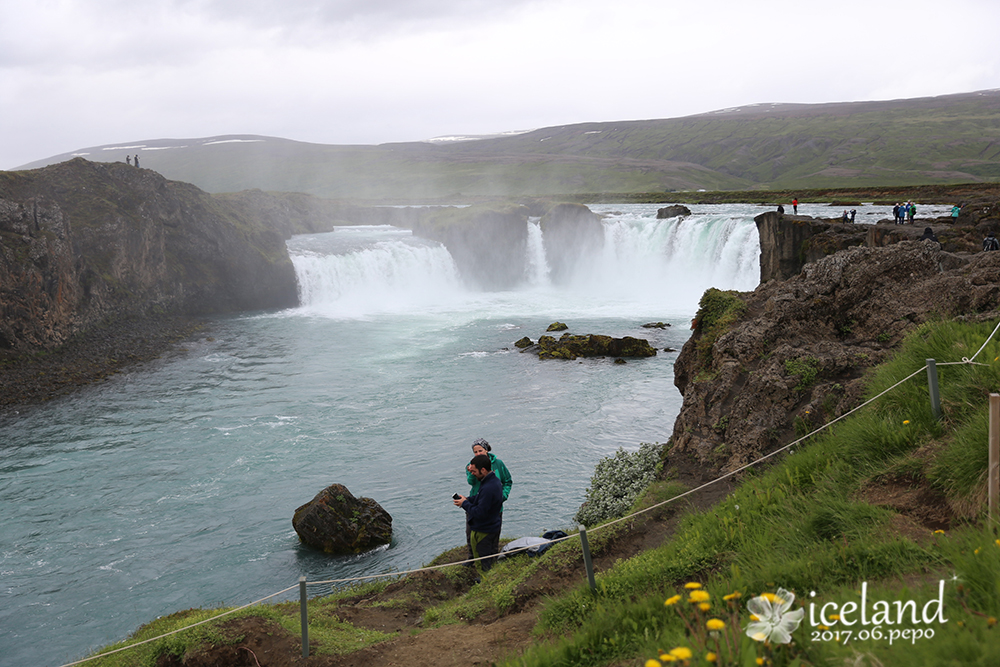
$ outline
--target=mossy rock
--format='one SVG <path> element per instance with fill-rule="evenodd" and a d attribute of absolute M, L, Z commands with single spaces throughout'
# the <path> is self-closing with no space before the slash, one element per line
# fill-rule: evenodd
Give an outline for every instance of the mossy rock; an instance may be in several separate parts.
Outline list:
<path fill-rule="evenodd" d="M 568 326 L 564 323 L 560 322 L 554 322 L 548 326 L 547 331 L 564 331 L 568 330 Z"/>

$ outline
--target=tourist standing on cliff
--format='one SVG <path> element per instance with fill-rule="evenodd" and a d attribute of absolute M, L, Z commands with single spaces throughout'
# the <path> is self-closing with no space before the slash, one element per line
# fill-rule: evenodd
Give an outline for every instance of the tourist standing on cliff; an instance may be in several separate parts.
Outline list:
<path fill-rule="evenodd" d="M 900 205 L 897 203 L 893 208 L 893 214 L 894 224 L 900 224 L 901 215 L 900 214 Z"/>
<path fill-rule="evenodd" d="M 996 251 L 1000 250 L 1000 242 L 995 236 L 994 232 L 990 231 L 986 237 L 983 242 L 983 251 Z"/>
<path fill-rule="evenodd" d="M 459 495 L 453 502 L 455 506 L 460 507 L 466 512 L 467 525 L 470 527 L 469 546 L 471 557 L 477 559 L 496 555 L 499 551 L 499 541 L 502 523 L 503 487 L 493 470 L 489 455 L 480 454 L 473 457 L 468 466 L 470 472 L 479 482 L 478 493 L 467 497 Z M 489 570 L 493 563 L 493 559 L 487 558 L 476 563 L 481 574 Z"/>
<path fill-rule="evenodd" d="M 501 486 L 502 503 L 508 498 L 512 487 L 512 477 L 507 467 L 496 455 L 492 453 L 490 444 L 484 438 L 479 438 L 474 441 L 472 449 L 474 456 L 486 456 L 490 461 L 491 469 L 500 482 Z M 481 479 L 474 474 L 471 462 L 466 468 L 467 481 L 470 485 L 469 497 L 477 495 L 481 487 Z M 466 534 L 470 557 L 472 559 L 471 530 L 467 515 Z M 502 522 L 502 504 L 500 509 Z"/>
<path fill-rule="evenodd" d="M 908 205 L 908 212 L 907 210 L 909 224 L 913 224 L 916 211 L 916 206 L 914 202 L 909 202 Z"/>
<path fill-rule="evenodd" d="M 793 214 L 797 214 L 797 210 L 798 202 L 797 198 L 793 198 L 792 202 L 793 208 Z"/>

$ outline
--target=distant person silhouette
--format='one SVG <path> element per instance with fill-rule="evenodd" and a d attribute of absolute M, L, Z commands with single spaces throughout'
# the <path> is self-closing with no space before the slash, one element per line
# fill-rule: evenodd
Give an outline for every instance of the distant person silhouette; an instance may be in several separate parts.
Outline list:
<path fill-rule="evenodd" d="M 793 214 L 797 214 L 797 208 L 798 202 L 797 198 L 793 198 L 792 202 L 793 208 Z"/>
<path fill-rule="evenodd" d="M 126 156 L 126 161 L 129 166 L 131 166 L 131 156 L 129 155 Z"/>
<path fill-rule="evenodd" d="M 990 231 L 983 242 L 983 251 L 996 251 L 1000 250 L 1000 242 L 995 236 L 994 232 Z"/>
<path fill-rule="evenodd" d="M 136 154 L 134 158 L 135 166 L 138 167 L 139 167 L 139 156 Z"/>

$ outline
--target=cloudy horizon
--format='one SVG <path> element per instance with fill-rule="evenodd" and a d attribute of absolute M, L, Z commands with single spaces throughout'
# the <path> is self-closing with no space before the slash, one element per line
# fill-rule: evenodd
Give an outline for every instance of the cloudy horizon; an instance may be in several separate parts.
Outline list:
<path fill-rule="evenodd" d="M 905 99 L 1000 88 L 1000 54 L 987 38 L 975 39 L 976 29 L 998 24 L 1000 5 L 992 0 L 914 1 L 845 0 L 837 5 L 809 6 L 788 0 L 683 2 L 666 0 L 621 0 L 612 8 L 592 0 L 303 0 L 293 3 L 268 0 L 156 0 L 138 3 L 121 0 L 0 0 L 0 20 L 9 28 L 0 44 L 0 170 L 92 146 L 226 135 L 261 135 L 322 144 L 377 144 L 460 135 L 485 135 L 568 124 L 679 117 L 754 104 L 840 102 Z"/>

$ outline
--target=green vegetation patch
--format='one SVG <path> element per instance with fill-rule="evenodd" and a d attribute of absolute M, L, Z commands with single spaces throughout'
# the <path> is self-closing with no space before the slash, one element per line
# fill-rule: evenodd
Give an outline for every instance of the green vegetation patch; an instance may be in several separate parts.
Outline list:
<path fill-rule="evenodd" d="M 712 348 L 719 337 L 730 330 L 742 314 L 746 312 L 746 305 L 736 291 L 725 291 L 710 287 L 702 296 L 696 316 L 696 331 L 701 334 L 696 343 L 696 348 L 703 363 L 707 365 L 711 362 Z"/>

